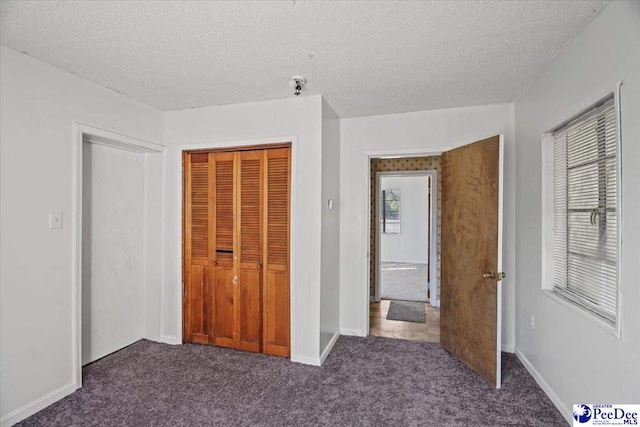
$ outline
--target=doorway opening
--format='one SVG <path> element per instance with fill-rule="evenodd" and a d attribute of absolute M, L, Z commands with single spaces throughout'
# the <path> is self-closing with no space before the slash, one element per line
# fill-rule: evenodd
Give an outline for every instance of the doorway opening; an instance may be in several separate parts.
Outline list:
<path fill-rule="evenodd" d="M 420 341 L 439 342 L 439 238 L 439 222 L 440 202 L 439 198 L 440 156 L 370 159 L 371 175 L 371 236 L 370 331 L 371 335 Z"/>
<path fill-rule="evenodd" d="M 85 140 L 83 144 L 83 175 L 82 212 L 83 216 L 82 269 L 82 364 L 85 365 L 123 348 L 143 338 L 142 324 L 144 272 L 144 154 L 95 143 Z"/>
<path fill-rule="evenodd" d="M 74 151 L 76 156 L 74 166 L 74 193 L 71 220 L 73 238 L 73 297 L 74 301 L 72 317 L 74 380 L 76 388 L 82 387 L 82 367 L 144 338 L 159 339 L 160 335 L 162 271 L 162 223 L 161 203 L 164 147 L 134 138 L 82 124 L 75 123 Z"/>
<path fill-rule="evenodd" d="M 497 389 L 501 387 L 501 355 L 502 279 L 506 277 L 502 269 L 502 253 L 504 141 L 502 134 L 442 151 L 437 161 L 439 169 L 424 166 L 428 158 L 376 158 L 367 154 L 371 177 L 382 171 L 415 171 L 433 169 L 438 171 L 442 196 L 438 197 L 440 208 L 442 245 L 438 238 L 437 246 L 440 269 L 436 269 L 437 285 L 442 282 L 442 289 L 438 286 L 435 300 L 441 299 L 439 341 L 442 347 L 458 358 Z M 371 179 L 369 190 L 371 204 L 366 216 L 371 218 L 369 234 L 370 249 L 369 277 L 373 276 L 368 289 L 371 304 L 377 303 L 380 294 L 376 292 L 376 279 L 379 275 L 380 252 L 378 242 L 380 216 L 377 207 L 383 201 L 396 202 L 399 194 L 392 194 L 388 198 L 380 192 L 376 181 Z M 365 321 L 373 326 L 368 333 L 376 335 L 375 322 L 381 322 L 382 307 L 367 306 L 371 314 Z M 390 326 L 384 336 L 425 340 L 408 334 L 402 337 Z M 386 321 L 394 307 L 390 303 Z M 390 210 L 399 209 L 391 203 Z"/>

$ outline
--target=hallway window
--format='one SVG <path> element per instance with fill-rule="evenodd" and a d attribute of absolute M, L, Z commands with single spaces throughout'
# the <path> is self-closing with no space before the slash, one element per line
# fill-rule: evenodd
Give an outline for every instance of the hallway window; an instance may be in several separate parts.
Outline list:
<path fill-rule="evenodd" d="M 382 228 L 382 232 L 388 234 L 400 234 L 400 189 L 389 189 L 382 191 L 383 199 L 381 220 Z"/>

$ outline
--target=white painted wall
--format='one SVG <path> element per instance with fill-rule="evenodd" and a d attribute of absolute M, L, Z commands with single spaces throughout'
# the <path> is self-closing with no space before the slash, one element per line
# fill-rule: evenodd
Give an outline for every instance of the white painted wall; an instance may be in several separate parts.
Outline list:
<path fill-rule="evenodd" d="M 80 122 L 145 140 L 158 142 L 162 140 L 162 113 L 155 109 L 5 47 L 0 47 L 0 145 L 1 153 L 0 232 L 2 236 L 0 247 L 0 346 L 2 353 L 0 365 L 0 418 L 3 425 L 11 424 L 75 390 L 72 347 L 72 228 L 70 223 L 72 204 L 72 167 L 75 160 L 73 122 Z M 48 230 L 48 215 L 50 210 L 63 211 L 64 229 Z"/>
<path fill-rule="evenodd" d="M 83 234 L 82 257 L 82 364 L 94 361 L 137 341 L 143 337 L 143 309 L 145 225 L 144 218 L 145 154 L 137 153 L 99 144 L 83 142 L 83 211 L 82 220 Z"/>
<path fill-rule="evenodd" d="M 428 263 L 429 259 L 428 247 L 429 232 L 428 228 L 429 222 L 428 176 L 382 176 L 379 201 L 383 190 L 400 189 L 400 234 L 390 234 L 380 233 L 381 241 L 381 261 L 386 262 L 397 262 Z"/>
<path fill-rule="evenodd" d="M 322 206 L 321 261 L 320 324 L 320 352 L 322 360 L 327 355 L 339 334 L 340 258 L 340 120 L 329 104 L 323 98 L 322 103 L 322 183 L 321 202 Z M 334 200 L 333 209 L 329 210 L 328 203 L 329 199 Z"/>
<path fill-rule="evenodd" d="M 369 294 L 368 269 L 368 234 L 369 226 L 367 222 L 369 182 L 366 155 L 371 152 L 389 154 L 407 152 L 414 154 L 431 154 L 434 147 L 456 147 L 498 134 L 505 134 L 505 181 L 504 264 L 508 277 L 504 280 L 503 293 L 503 349 L 513 350 L 515 333 L 514 329 L 515 307 L 514 279 L 515 259 L 515 147 L 513 124 L 513 106 L 509 104 L 491 105 L 347 119 L 341 120 L 341 273 L 340 317 L 341 332 L 345 334 L 367 335 Z"/>
<path fill-rule="evenodd" d="M 165 263 L 164 254 L 164 216 L 165 204 L 172 203 L 163 195 L 163 176 L 165 164 L 165 152 L 148 152 L 144 154 L 145 180 L 144 204 L 145 208 L 144 216 L 145 254 L 145 264 L 144 271 L 145 283 L 143 301 L 142 326 L 145 338 L 161 342 L 162 306 L 162 294 L 164 279 L 164 267 Z"/>
<path fill-rule="evenodd" d="M 291 259 L 292 272 L 291 279 L 291 350 L 292 360 L 319 365 L 321 270 L 322 189 L 322 99 L 320 95 L 282 100 L 175 111 L 164 113 L 164 135 L 167 153 L 165 192 L 167 202 L 165 215 L 166 257 L 166 286 L 164 290 L 164 317 L 162 333 L 166 341 L 181 342 L 181 206 L 179 191 L 181 167 L 178 152 L 178 146 L 217 146 L 249 145 L 264 142 L 265 138 L 282 142 L 295 137 L 292 155 L 292 211 L 291 228 L 292 232 Z"/>
<path fill-rule="evenodd" d="M 640 227 L 637 220 L 640 209 L 640 170 L 637 165 L 640 153 L 640 1 L 616 1 L 609 4 L 536 81 L 515 100 L 515 112 L 517 179 L 517 248 L 516 273 L 517 295 L 516 341 L 519 354 L 544 385 L 569 421 L 571 417 L 571 404 L 585 402 L 640 403 L 640 311 L 637 306 L 640 299 L 640 262 Z M 621 92 L 622 226 L 622 335 L 620 339 L 543 294 L 541 268 L 541 135 L 613 90 L 620 80 L 624 81 Z M 529 325 L 529 317 L 535 314 L 535 331 Z"/>

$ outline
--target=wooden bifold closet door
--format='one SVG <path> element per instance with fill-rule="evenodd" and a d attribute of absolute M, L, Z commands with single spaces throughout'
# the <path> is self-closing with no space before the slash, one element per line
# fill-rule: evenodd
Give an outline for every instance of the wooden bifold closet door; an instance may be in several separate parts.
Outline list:
<path fill-rule="evenodd" d="M 184 154 L 184 190 L 183 341 L 201 343 L 289 357 L 289 244 L 290 148 L 245 150 L 233 152 L 188 152 Z"/>

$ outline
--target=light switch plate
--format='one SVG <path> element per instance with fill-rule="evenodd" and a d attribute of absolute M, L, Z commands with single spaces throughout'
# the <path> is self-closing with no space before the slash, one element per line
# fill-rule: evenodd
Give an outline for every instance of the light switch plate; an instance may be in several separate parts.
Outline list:
<path fill-rule="evenodd" d="M 49 228 L 52 229 L 62 229 L 63 227 L 63 215 L 62 211 L 50 211 L 49 216 Z"/>

